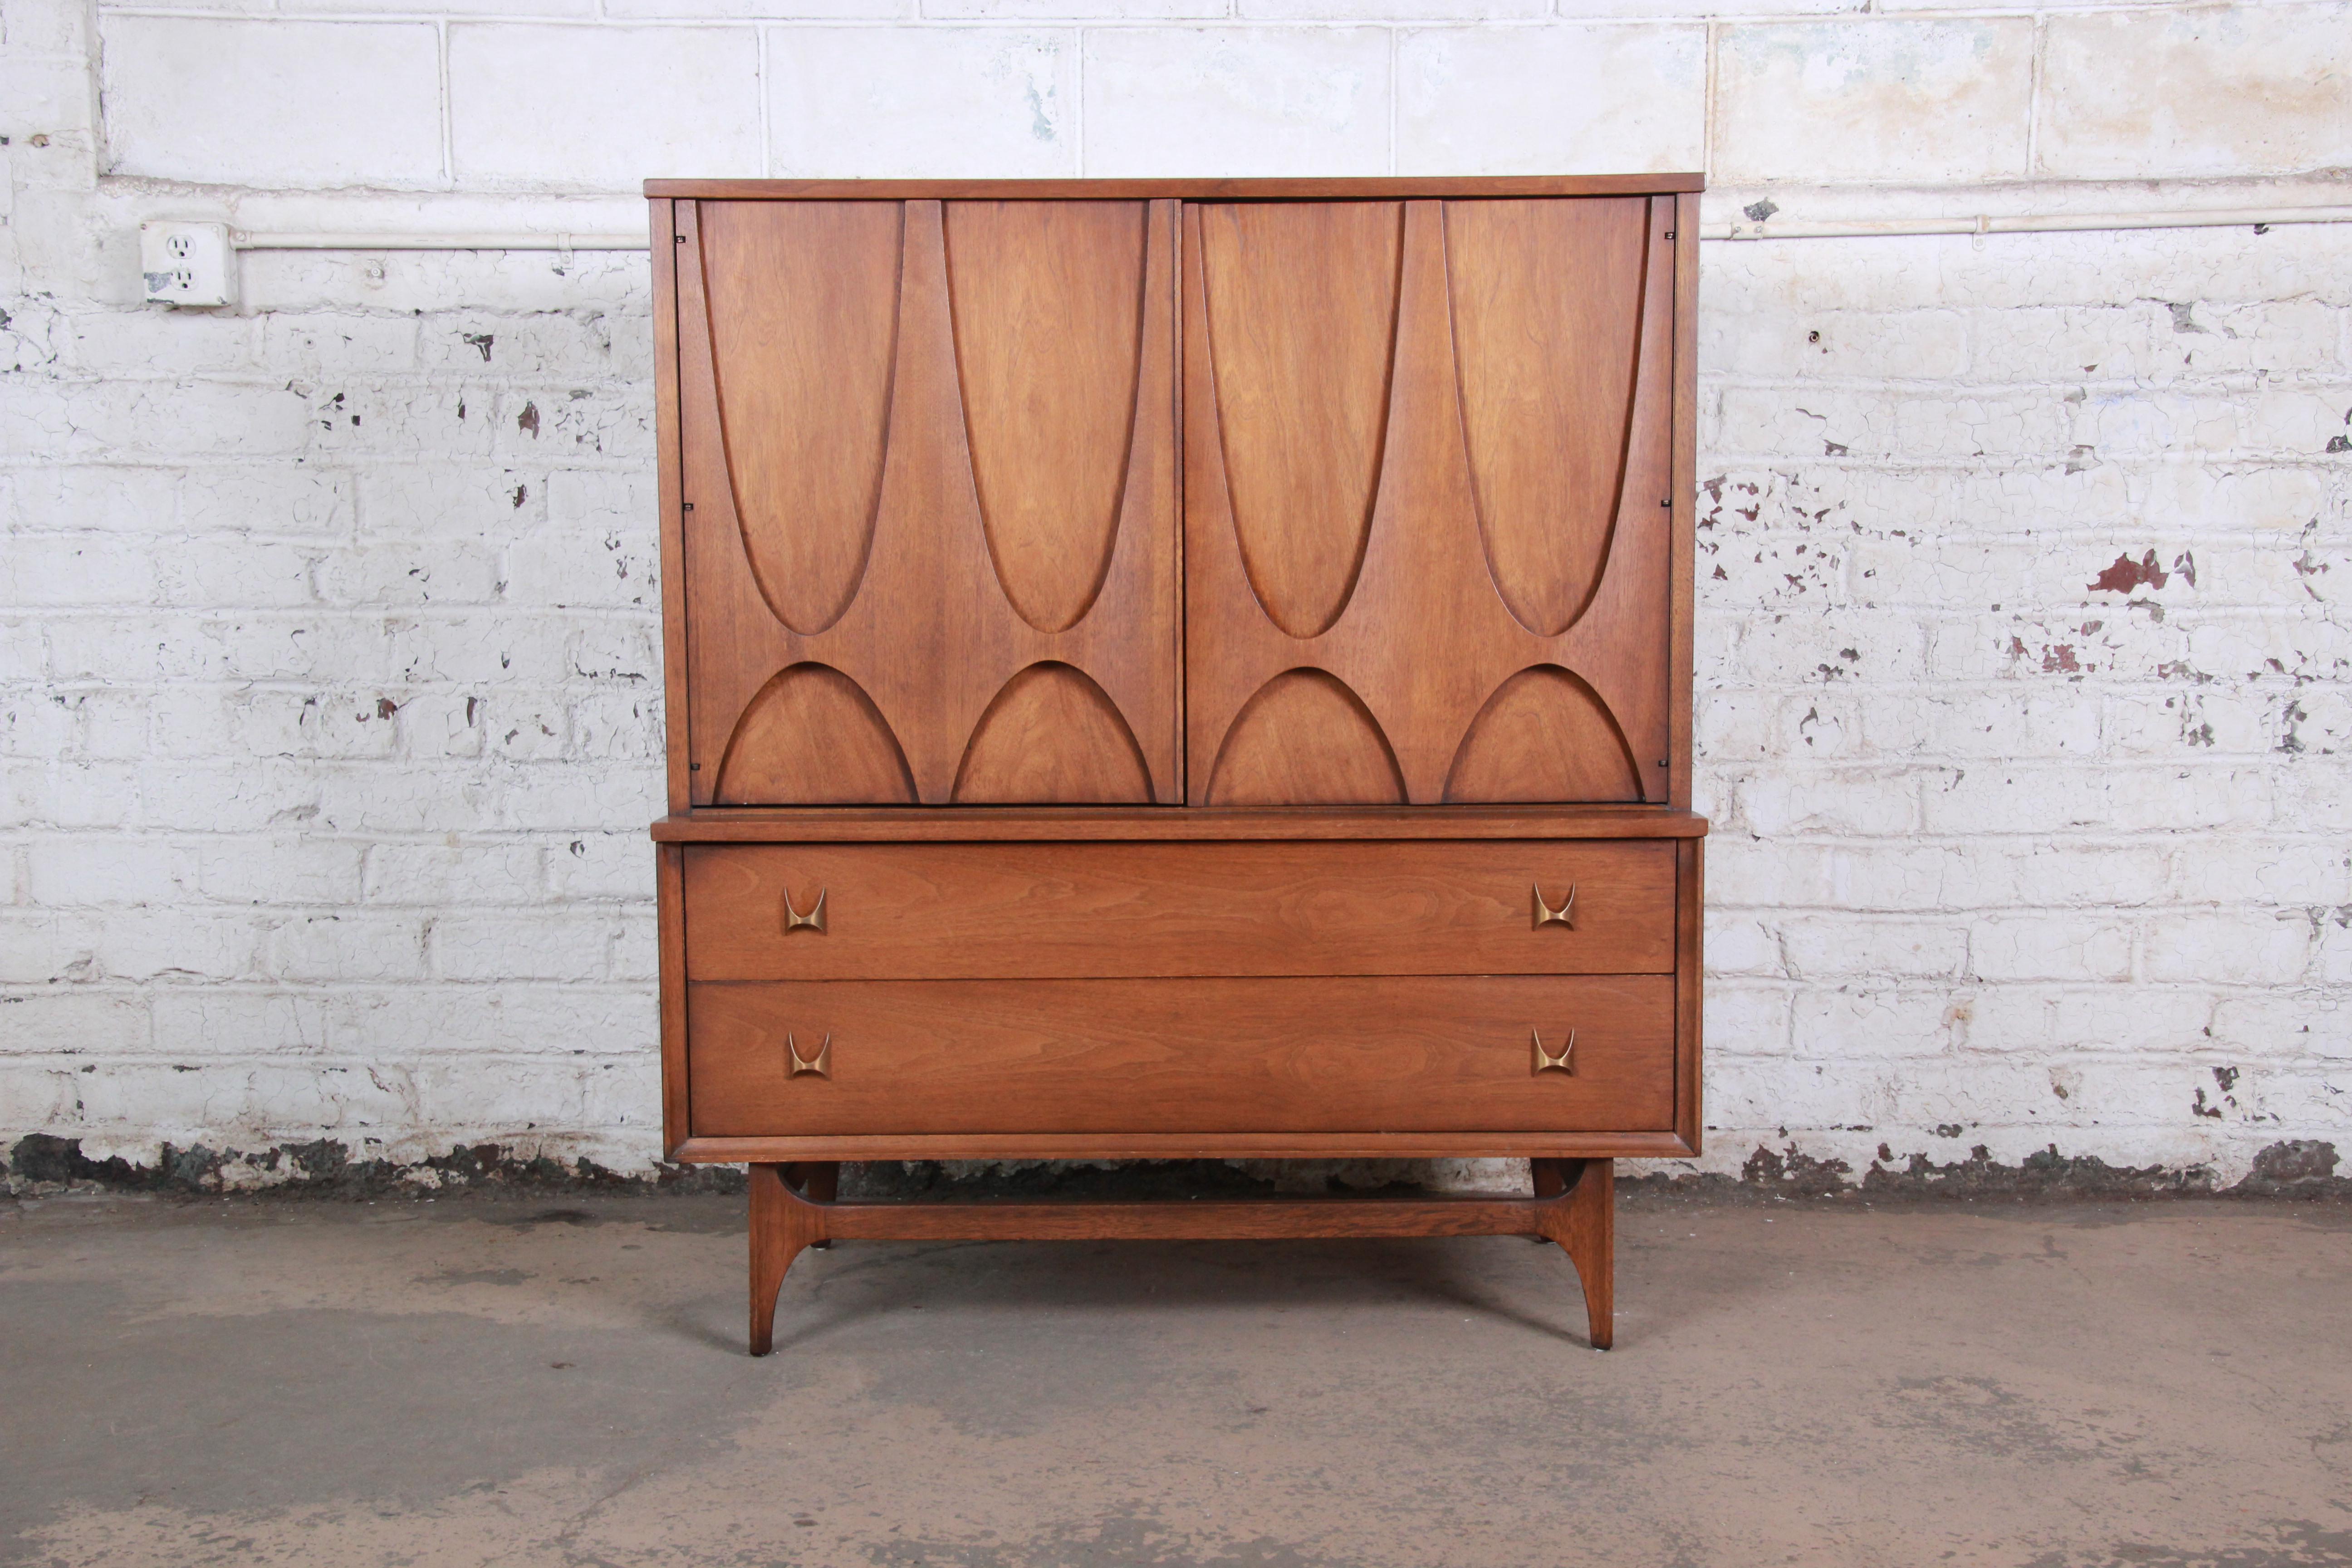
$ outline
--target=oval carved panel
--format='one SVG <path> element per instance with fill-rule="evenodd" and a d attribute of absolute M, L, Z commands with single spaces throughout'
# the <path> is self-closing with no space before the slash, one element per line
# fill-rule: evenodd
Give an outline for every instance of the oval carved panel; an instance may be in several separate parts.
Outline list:
<path fill-rule="evenodd" d="M 917 797 L 910 772 L 896 733 L 864 689 L 845 674 L 822 664 L 802 662 L 773 676 L 747 706 L 725 748 L 714 790 L 714 805 L 913 804 Z"/>
<path fill-rule="evenodd" d="M 1380 470 L 1397 318 L 1403 208 L 1395 203 L 1260 203 L 1206 206 L 1201 217 L 1209 333 L 1223 452 L 1238 547 L 1251 585 L 1268 618 L 1294 638 L 1318 636 L 1338 620 L 1351 594 L 1364 556 Z"/>
<path fill-rule="evenodd" d="M 1076 624 L 1090 609 L 1108 571 L 1118 529 L 1134 421 L 1141 348 L 1146 205 L 1139 202 L 1034 202 L 945 203 L 945 237 L 957 362 L 976 487 L 993 564 L 1008 599 L 1021 617 L 1040 631 L 1057 632 Z"/>
<path fill-rule="evenodd" d="M 702 203 L 700 246 L 721 425 L 735 510 L 758 587 L 772 611 L 793 632 L 812 636 L 836 621 L 857 592 L 870 550 L 888 423 L 898 311 L 903 209 L 896 202 L 746 202 Z"/>
<path fill-rule="evenodd" d="M 1243 705 L 1219 749 L 1205 800 L 1214 805 L 1402 805 L 1408 800 L 1403 778 L 1386 734 L 1356 693 L 1334 676 L 1318 668 L 1295 668 L 1274 677 Z"/>
<path fill-rule="evenodd" d="M 1649 203 L 1637 197 L 1448 202 L 1444 208 L 1447 271 L 1462 410 L 1481 531 L 1495 584 L 1515 617 L 1530 631 L 1548 637 L 1564 632 L 1590 602 L 1606 563 L 1624 465 L 1635 378 Z"/>
<path fill-rule="evenodd" d="M 1016 673 L 992 700 L 972 730 L 950 797 L 955 803 L 1150 804 L 1151 796 L 1148 768 L 1130 728 L 1097 684 L 1071 665 L 1050 661 L 1033 665 Z"/>
<path fill-rule="evenodd" d="M 1446 802 L 1639 802 L 1642 795 L 1635 764 L 1618 724 L 1591 687 L 1562 668 L 1546 664 L 1522 670 L 1498 686 L 1466 729 L 1446 779 Z"/>

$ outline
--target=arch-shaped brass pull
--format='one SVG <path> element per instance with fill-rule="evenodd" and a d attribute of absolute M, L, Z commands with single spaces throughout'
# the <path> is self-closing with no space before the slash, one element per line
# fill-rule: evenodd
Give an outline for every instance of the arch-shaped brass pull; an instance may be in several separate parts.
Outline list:
<path fill-rule="evenodd" d="M 803 915 L 795 908 L 788 887 L 782 895 L 783 928 L 787 935 L 795 929 L 807 928 L 822 934 L 826 931 L 826 891 L 821 888 L 812 910 Z"/>
<path fill-rule="evenodd" d="M 1573 1075 L 1572 1057 L 1577 1031 L 1571 1029 L 1568 1041 L 1556 1055 L 1547 1052 L 1541 1040 L 1539 1029 L 1531 1029 L 1531 1035 L 1534 1062 L 1532 1071 L 1538 1074 L 1547 1070 L 1556 1070 Z"/>
<path fill-rule="evenodd" d="M 828 1031 L 814 1058 L 804 1059 L 798 1051 L 795 1037 L 789 1032 L 787 1036 L 787 1047 L 790 1064 L 788 1077 L 796 1077 L 804 1074 L 813 1074 L 829 1079 L 830 1035 Z"/>
<path fill-rule="evenodd" d="M 1537 929 L 1548 924 L 1557 924 L 1575 930 L 1572 913 L 1576 898 L 1576 886 L 1572 883 L 1565 898 L 1557 908 L 1548 905 L 1538 882 L 1532 889 L 1534 910 L 1533 924 Z"/>

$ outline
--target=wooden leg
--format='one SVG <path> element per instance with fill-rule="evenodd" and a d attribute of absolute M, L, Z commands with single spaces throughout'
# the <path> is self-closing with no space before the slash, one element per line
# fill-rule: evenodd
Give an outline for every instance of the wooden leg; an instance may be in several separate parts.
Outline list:
<path fill-rule="evenodd" d="M 811 1202 L 827 1204 L 837 1200 L 840 1167 L 839 1162 L 797 1163 L 789 1168 L 788 1182 Z M 833 1244 L 831 1238 L 827 1237 L 809 1243 L 813 1249 L 829 1250 Z"/>
<path fill-rule="evenodd" d="M 1595 1350 L 1609 1350 L 1613 1341 L 1613 1162 L 1603 1158 L 1564 1163 L 1574 1170 L 1560 1173 L 1569 1183 L 1567 1200 L 1552 1207 L 1544 1217 L 1546 1237 L 1558 1242 L 1570 1256 L 1577 1270 L 1588 1310 L 1589 1341 Z M 1538 1193 L 1543 1193 L 1539 1174 Z"/>
<path fill-rule="evenodd" d="M 750 1285 L 749 1352 L 753 1356 L 765 1356 L 772 1348 L 772 1329 L 778 1294 L 787 1271 L 803 1247 L 824 1239 L 822 1211 L 796 1199 L 786 1186 L 786 1166 L 757 1163 L 751 1166 Z"/>

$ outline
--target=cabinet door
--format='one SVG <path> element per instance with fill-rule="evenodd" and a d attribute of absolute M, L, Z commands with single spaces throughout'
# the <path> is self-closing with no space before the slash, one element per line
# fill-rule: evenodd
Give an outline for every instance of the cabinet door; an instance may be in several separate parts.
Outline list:
<path fill-rule="evenodd" d="M 1670 794 L 1675 201 L 1641 197 L 1188 205 L 1183 220 L 1189 799 L 1216 805 L 1468 802 L 1663 802 Z"/>
<path fill-rule="evenodd" d="M 1168 202 L 740 200 L 676 203 L 677 386 L 685 567 L 690 801 L 695 805 L 1176 802 L 1179 798 L 1175 358 L 1176 204 Z"/>

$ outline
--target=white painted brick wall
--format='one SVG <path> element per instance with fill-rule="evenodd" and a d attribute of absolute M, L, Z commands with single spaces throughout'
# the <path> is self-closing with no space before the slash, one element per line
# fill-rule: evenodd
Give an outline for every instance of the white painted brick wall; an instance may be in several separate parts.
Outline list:
<path fill-rule="evenodd" d="M 135 226 L 146 216 L 213 216 L 254 228 L 635 228 L 643 175 L 1339 174 L 1708 169 L 1715 219 L 1764 199 L 1793 216 L 2338 201 L 2352 156 L 2352 13 L 2340 4 L 1957 6 L 1932 0 L 1732 0 L 1686 9 L 1622 0 L 457 0 L 415 11 L 359 0 L 114 5 L 9 0 L 0 14 L 0 1140 L 43 1130 L 146 1162 L 164 1142 L 249 1152 L 324 1137 L 401 1163 L 485 1141 L 641 1171 L 656 1152 L 650 819 L 661 800 L 650 336 L 641 255 L 251 253 L 234 310 L 167 312 L 137 304 Z M 1759 1146 L 1850 1163 L 2062 1153 L 2236 1176 L 2271 1142 L 2345 1137 L 2352 1082 L 2352 227 L 1710 245 L 1702 263 L 1699 737 L 1711 861 L 1708 1168 L 1733 1171 Z"/>

